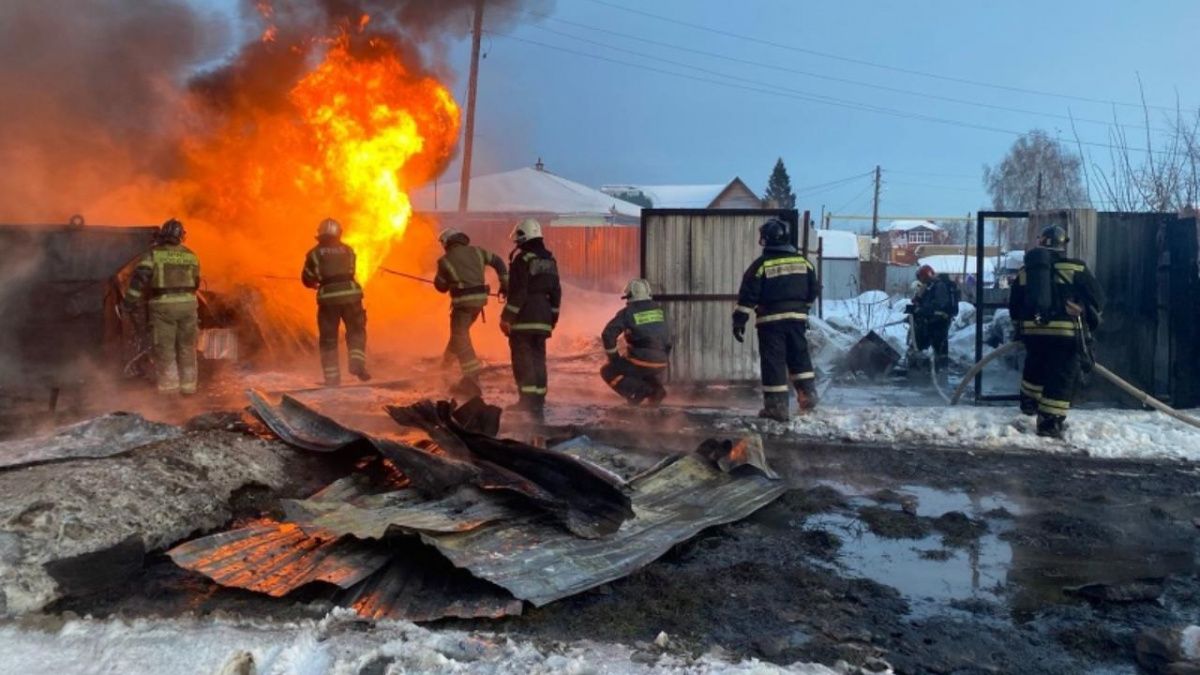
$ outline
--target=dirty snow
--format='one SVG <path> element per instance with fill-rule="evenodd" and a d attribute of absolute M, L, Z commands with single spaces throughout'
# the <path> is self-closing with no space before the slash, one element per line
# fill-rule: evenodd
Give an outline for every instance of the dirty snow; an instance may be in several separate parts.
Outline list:
<path fill-rule="evenodd" d="M 802 436 L 875 443 L 919 444 L 924 446 L 992 450 L 1020 449 L 1059 453 L 1085 453 L 1090 456 L 1104 458 L 1163 459 L 1200 461 L 1200 430 L 1183 424 L 1161 413 L 1112 410 L 1074 410 L 1069 417 L 1066 438 L 1062 441 L 1037 437 L 1033 432 L 1033 418 L 1020 415 L 1014 408 L 966 407 L 824 407 L 807 416 L 793 419 L 787 426 L 753 419 L 747 423 L 769 432 L 785 431 Z M 717 423 L 724 428 L 734 428 L 741 422 L 724 421 Z"/>
<path fill-rule="evenodd" d="M 551 673 L 728 673 L 828 675 L 838 672 L 813 663 L 779 667 L 754 660 L 735 662 L 716 652 L 695 659 L 672 655 L 649 643 L 656 637 L 646 635 L 646 645 L 636 654 L 626 646 L 582 642 L 563 644 L 544 650 L 529 643 L 490 634 L 447 630 L 434 632 L 404 621 L 363 622 L 350 610 L 335 609 L 321 621 L 277 622 L 220 619 L 70 620 L 53 629 L 12 623 L 0 627 L 0 672 L 28 675 L 58 675 L 77 672 L 136 673 L 258 673 L 262 675 L 302 675 L 427 672 L 432 673 L 517 673 L 524 675 Z"/>

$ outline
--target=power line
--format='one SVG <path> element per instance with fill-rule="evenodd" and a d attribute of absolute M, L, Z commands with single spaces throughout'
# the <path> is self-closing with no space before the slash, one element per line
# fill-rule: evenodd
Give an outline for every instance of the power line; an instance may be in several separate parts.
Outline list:
<path fill-rule="evenodd" d="M 816 189 L 823 188 L 831 186 L 835 187 L 842 184 L 851 182 L 857 179 L 870 175 L 874 170 L 832 181 L 793 189 L 793 193 L 798 194 L 805 192 L 810 192 Z"/>
<path fill-rule="evenodd" d="M 690 75 L 639 63 L 630 62 L 519 37 L 510 34 L 490 33 L 496 37 L 611 63 L 706 83 L 788 98 L 910 119 L 927 121 L 965 128 L 987 131 L 1021 137 L 1025 132 L 894 109 L 781 87 L 771 84 L 725 74 L 690 65 L 646 55 L 643 57 L 727 78 L 730 82 Z M 1105 143 L 1079 140 L 1079 144 L 1098 148 L 1157 154 L 1165 154 L 1160 151 L 1151 151 L 1135 147 L 1124 148 Z"/>
<path fill-rule="evenodd" d="M 786 50 L 859 65 L 935 79 L 1007 91 L 1113 106 L 1136 108 L 1142 108 L 1143 104 L 1108 100 L 992 83 L 879 63 L 791 45 L 693 23 L 641 10 L 602 0 L 587 0 L 593 3 L 626 12 L 711 33 Z M 1170 111 L 1176 111 L 1173 107 L 1150 105 L 1144 107 Z"/>
<path fill-rule="evenodd" d="M 849 205 L 857 203 L 860 199 L 866 195 L 866 193 L 874 188 L 874 181 L 872 180 L 862 188 L 862 190 L 844 204 L 836 209 L 831 210 L 831 213 L 835 213 L 840 211 L 844 211 Z M 873 175 L 874 171 L 872 170 L 868 175 Z"/>
<path fill-rule="evenodd" d="M 740 58 L 714 52 L 687 47 L 544 15 L 534 15 L 548 20 L 644 43 L 708 57 L 824 80 L 896 93 L 988 109 L 1105 126 L 1146 130 L 1146 126 L 1138 124 L 1123 124 L 1117 121 L 1112 121 L 1075 117 L 1069 115 L 994 104 L 884 85 L 792 68 L 764 62 Z M 575 40 L 647 58 L 657 58 L 649 55 L 534 24 L 535 29 Z M 1160 127 L 1148 127 L 1153 131 L 1168 133 L 1172 130 Z"/>
<path fill-rule="evenodd" d="M 969 192 L 980 192 L 980 190 L 975 188 L 968 188 L 960 186 L 947 186 L 916 182 L 898 181 L 888 181 L 888 185 L 896 185 L 920 187 Z"/>
<path fill-rule="evenodd" d="M 931 172 L 914 171 L 899 169 L 886 169 L 890 173 L 924 176 L 940 177 L 959 178 L 975 180 L 979 179 L 978 175 Z"/>

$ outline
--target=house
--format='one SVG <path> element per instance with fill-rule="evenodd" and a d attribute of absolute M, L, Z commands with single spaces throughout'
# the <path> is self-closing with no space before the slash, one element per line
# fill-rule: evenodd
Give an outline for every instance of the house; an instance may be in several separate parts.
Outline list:
<path fill-rule="evenodd" d="M 694 209 L 758 209 L 764 207 L 762 199 L 739 178 L 735 177 L 730 182 L 723 184 L 685 185 L 607 185 L 601 187 L 601 191 L 612 196 L 651 208 Z"/>
<path fill-rule="evenodd" d="M 950 235 L 941 227 L 929 220 L 895 220 L 880 228 L 880 248 L 886 260 L 898 264 L 914 264 L 918 257 L 916 250 L 920 245 L 939 244 L 947 244 Z"/>
<path fill-rule="evenodd" d="M 474 177 L 471 181 L 468 208 L 465 213 L 458 213 L 459 183 L 429 185 L 410 193 L 414 211 L 437 222 L 440 227 L 456 227 L 470 236 L 473 242 L 496 251 L 507 251 L 511 246 L 509 235 L 515 224 L 529 217 L 540 222 L 550 247 L 554 252 L 565 281 L 585 288 L 608 291 L 618 290 L 638 272 L 640 259 L 640 206 L 547 171 L 540 160 L 535 166 Z"/>

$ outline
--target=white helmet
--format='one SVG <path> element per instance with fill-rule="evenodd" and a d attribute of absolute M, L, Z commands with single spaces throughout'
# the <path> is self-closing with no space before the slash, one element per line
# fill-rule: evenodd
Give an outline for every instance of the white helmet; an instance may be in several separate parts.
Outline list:
<path fill-rule="evenodd" d="M 325 218 L 319 225 L 317 232 L 317 238 L 330 237 L 340 237 L 342 234 L 342 228 L 339 222 L 331 218 Z"/>
<path fill-rule="evenodd" d="M 648 280 L 637 278 L 628 282 L 623 294 L 622 298 L 630 302 L 644 301 L 652 299 L 651 288 Z"/>
<path fill-rule="evenodd" d="M 522 244 L 529 240 L 543 237 L 541 226 L 538 220 L 530 218 L 522 221 L 514 227 L 510 237 L 512 241 L 518 244 Z"/>
<path fill-rule="evenodd" d="M 448 247 L 450 242 L 457 238 L 462 239 L 465 243 L 469 243 L 469 239 L 466 234 L 454 228 L 450 227 L 442 230 L 438 237 L 439 241 L 443 247 Z"/>

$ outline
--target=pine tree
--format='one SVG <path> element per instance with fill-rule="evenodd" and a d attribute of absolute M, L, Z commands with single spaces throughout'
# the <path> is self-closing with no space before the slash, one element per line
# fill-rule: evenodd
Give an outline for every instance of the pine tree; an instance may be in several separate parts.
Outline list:
<path fill-rule="evenodd" d="M 764 203 L 773 204 L 779 208 L 792 209 L 796 204 L 796 197 L 791 188 L 790 178 L 782 159 L 778 158 L 770 177 L 764 197 Z"/>

